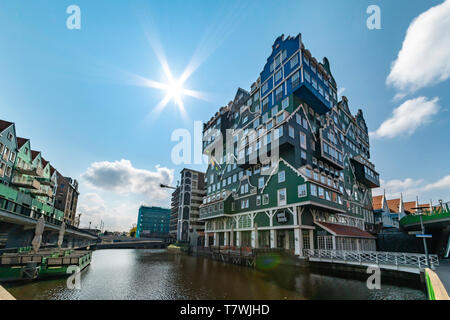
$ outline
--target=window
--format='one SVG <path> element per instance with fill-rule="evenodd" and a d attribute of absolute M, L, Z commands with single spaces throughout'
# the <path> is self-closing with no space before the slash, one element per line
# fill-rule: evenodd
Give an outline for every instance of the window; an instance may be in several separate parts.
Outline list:
<path fill-rule="evenodd" d="M 262 87 L 262 93 L 264 94 L 268 89 L 268 82 L 266 82 Z"/>
<path fill-rule="evenodd" d="M 284 113 L 281 113 L 277 118 L 277 124 L 280 124 L 283 120 L 284 122 L 285 118 Z"/>
<path fill-rule="evenodd" d="M 282 77 L 282 69 L 280 69 L 277 73 L 276 71 L 275 78 L 275 82 L 278 82 Z"/>
<path fill-rule="evenodd" d="M 258 180 L 258 188 L 261 189 L 264 187 L 264 177 L 260 177 Z"/>
<path fill-rule="evenodd" d="M 286 189 L 282 189 L 278 190 L 278 206 L 281 206 L 286 205 Z"/>
<path fill-rule="evenodd" d="M 281 54 L 280 54 L 275 58 L 274 62 L 275 66 L 276 69 L 281 63 Z"/>
<path fill-rule="evenodd" d="M 286 98 L 282 101 L 282 108 L 285 109 L 289 106 L 289 99 L 288 97 Z"/>
<path fill-rule="evenodd" d="M 263 109 L 267 107 L 268 107 L 268 97 L 267 97 L 263 100 L 262 105 Z"/>
<path fill-rule="evenodd" d="M 311 81 L 311 77 L 309 72 L 305 70 L 304 71 L 304 77 L 306 81 L 310 83 Z"/>
<path fill-rule="evenodd" d="M 268 194 L 264 194 L 263 197 L 263 205 L 268 205 L 269 203 L 269 196 Z"/>
<path fill-rule="evenodd" d="M 289 136 L 292 138 L 294 138 L 294 128 L 291 126 L 289 126 Z"/>
<path fill-rule="evenodd" d="M 283 136 L 283 126 L 281 126 L 277 128 L 274 133 L 275 134 L 274 139 L 277 139 Z"/>
<path fill-rule="evenodd" d="M 280 171 L 278 174 L 278 183 L 286 182 L 285 181 L 285 171 Z"/>
<path fill-rule="evenodd" d="M 318 187 L 318 194 L 320 198 L 324 198 L 324 189 L 322 187 Z"/>
<path fill-rule="evenodd" d="M 315 196 L 316 198 L 317 196 L 317 186 L 313 184 L 311 184 L 310 187 L 311 191 L 311 195 Z"/>
<path fill-rule="evenodd" d="M 304 197 L 307 195 L 306 186 L 306 184 L 303 184 L 298 186 L 298 196 L 299 198 Z"/>
<path fill-rule="evenodd" d="M 297 87 L 299 85 L 300 79 L 300 74 L 301 73 L 297 72 L 292 76 L 291 81 L 292 83 L 291 84 L 292 88 Z"/>
<path fill-rule="evenodd" d="M 275 94 L 275 102 L 277 102 L 281 100 L 283 95 L 283 86 L 281 85 L 276 89 Z"/>
<path fill-rule="evenodd" d="M 306 140 L 306 134 L 302 132 L 300 132 L 300 146 L 305 149 L 307 149 Z"/>
<path fill-rule="evenodd" d="M 256 198 L 256 206 L 260 206 L 261 204 L 261 197 L 259 194 Z"/>
<path fill-rule="evenodd" d="M 303 150 L 301 150 L 301 158 L 305 160 L 306 160 L 307 156 L 305 151 Z"/>
<path fill-rule="evenodd" d="M 298 55 L 296 54 L 292 59 L 291 57 L 290 64 L 291 69 L 292 69 L 298 64 L 299 58 L 298 60 Z"/>

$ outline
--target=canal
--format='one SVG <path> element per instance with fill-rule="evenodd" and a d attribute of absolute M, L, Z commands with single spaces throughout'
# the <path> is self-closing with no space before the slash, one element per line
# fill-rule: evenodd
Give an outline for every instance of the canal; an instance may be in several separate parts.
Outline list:
<path fill-rule="evenodd" d="M 51 280 L 22 284 L 4 284 L 5 288 L 18 299 L 42 299 L 46 300 L 77 299 L 87 300 L 110 299 L 146 299 L 166 300 L 175 299 L 329 299 L 357 299 L 368 300 L 391 299 L 404 299 L 411 300 L 426 299 L 426 294 L 419 288 L 413 288 L 397 285 L 381 283 L 381 290 L 368 290 L 365 281 L 315 273 L 306 268 L 282 266 L 274 266 L 264 272 L 234 265 L 221 263 L 204 258 L 198 258 L 180 254 L 169 253 L 165 250 L 102 250 L 94 252 L 92 264 L 81 273 L 81 290 L 67 290 L 66 279 Z"/>

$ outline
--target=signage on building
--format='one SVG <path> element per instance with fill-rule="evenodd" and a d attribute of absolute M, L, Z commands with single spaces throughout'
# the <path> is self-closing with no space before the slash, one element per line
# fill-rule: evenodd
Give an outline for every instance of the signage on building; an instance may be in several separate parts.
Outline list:
<path fill-rule="evenodd" d="M 277 222 L 280 224 L 284 224 L 288 222 L 289 221 L 289 217 L 287 213 L 285 212 L 287 211 L 280 211 L 282 212 L 278 212 L 276 215 Z"/>

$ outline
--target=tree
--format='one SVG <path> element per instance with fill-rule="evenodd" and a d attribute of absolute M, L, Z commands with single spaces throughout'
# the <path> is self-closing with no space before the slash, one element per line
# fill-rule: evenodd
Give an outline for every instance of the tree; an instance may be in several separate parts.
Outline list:
<path fill-rule="evenodd" d="M 130 232 L 130 237 L 135 237 L 136 235 L 137 227 L 134 227 L 131 229 L 130 230 L 129 234 Z"/>

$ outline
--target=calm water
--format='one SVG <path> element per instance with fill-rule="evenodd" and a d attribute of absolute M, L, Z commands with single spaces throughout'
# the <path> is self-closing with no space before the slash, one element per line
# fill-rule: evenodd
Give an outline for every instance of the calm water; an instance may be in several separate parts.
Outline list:
<path fill-rule="evenodd" d="M 350 279 L 314 273 L 304 268 L 278 266 L 269 271 L 262 272 L 252 269 L 179 254 L 170 253 L 165 250 L 102 250 L 94 252 L 92 264 L 81 274 L 81 290 L 69 290 L 66 286 L 66 280 L 53 280 L 10 286 L 4 286 L 18 299 L 176 299 L 326 299 L 426 299 L 425 293 L 421 290 L 385 284 L 381 285 L 381 290 L 368 290 L 364 281 Z"/>

